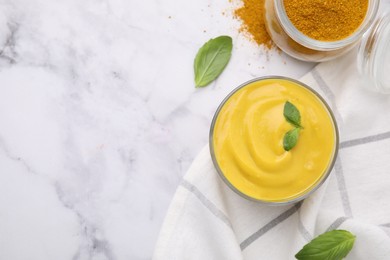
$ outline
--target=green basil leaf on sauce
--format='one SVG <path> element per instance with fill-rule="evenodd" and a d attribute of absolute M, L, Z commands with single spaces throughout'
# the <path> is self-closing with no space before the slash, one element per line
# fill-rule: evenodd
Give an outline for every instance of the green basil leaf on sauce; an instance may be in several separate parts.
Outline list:
<path fill-rule="evenodd" d="M 287 121 L 297 127 L 301 128 L 301 116 L 299 110 L 293 104 L 288 101 L 287 101 L 284 106 L 284 116 Z"/>
<path fill-rule="evenodd" d="M 353 234 L 348 231 L 344 230 L 334 230 L 325 233 L 317 237 L 310 242 L 306 245 L 295 255 L 296 259 L 301 260 L 340 260 L 347 256 L 351 250 L 354 244 L 356 238 Z"/>
<path fill-rule="evenodd" d="M 199 50 L 194 61 L 195 83 L 197 87 L 203 87 L 207 85 L 217 78 L 222 72 L 230 60 L 232 48 L 232 38 L 228 36 L 220 36 L 214 39 L 211 39 L 202 46 Z"/>
<path fill-rule="evenodd" d="M 285 150 L 285 151 L 289 151 L 296 145 L 298 141 L 300 128 L 294 128 L 286 133 L 283 140 L 283 146 Z"/>

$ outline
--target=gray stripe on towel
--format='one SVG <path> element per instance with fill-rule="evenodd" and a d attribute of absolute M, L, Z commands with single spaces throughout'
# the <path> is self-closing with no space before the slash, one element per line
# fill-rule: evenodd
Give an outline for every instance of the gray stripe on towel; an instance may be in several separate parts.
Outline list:
<path fill-rule="evenodd" d="M 309 231 L 307 230 L 302 221 L 299 215 L 298 228 L 298 229 L 302 236 L 306 241 L 311 241 L 313 238 Z"/>
<path fill-rule="evenodd" d="M 196 187 L 192 184 L 185 180 L 183 180 L 181 184 L 182 187 L 186 189 L 197 197 L 202 204 L 216 217 L 222 221 L 224 223 L 230 228 L 231 228 L 231 224 L 228 218 L 221 210 L 217 208 L 217 206 L 213 203 Z"/>
<path fill-rule="evenodd" d="M 385 228 L 382 228 L 382 229 L 386 234 L 386 235 L 390 237 L 390 230 Z"/>
<path fill-rule="evenodd" d="M 385 223 L 387 224 L 382 224 L 378 226 L 386 233 L 386 235 L 390 237 L 390 223 Z"/>
<path fill-rule="evenodd" d="M 347 217 L 351 217 L 352 216 L 352 212 L 349 199 L 349 195 L 348 195 L 345 181 L 341 160 L 339 156 L 336 160 L 335 165 L 335 170 L 338 187 L 340 193 L 342 204 L 344 211 L 344 212 Z"/>
<path fill-rule="evenodd" d="M 341 162 L 339 156 L 336 161 L 335 167 L 336 175 L 338 186 L 340 193 L 345 214 L 350 217 L 352 216 L 352 212 L 346 187 L 344 174 Z M 341 122 L 341 117 L 338 111 L 336 104 L 336 100 L 335 96 L 331 90 L 331 89 L 324 80 L 315 67 L 311 72 L 313 77 L 321 89 L 327 97 L 331 103 L 337 121 Z"/>
<path fill-rule="evenodd" d="M 343 216 L 338 218 L 330 225 L 326 231 L 326 232 L 337 229 L 338 228 L 348 219 L 350 218 Z"/>
<path fill-rule="evenodd" d="M 335 96 L 328 85 L 324 80 L 315 67 L 311 72 L 312 75 L 314 79 L 329 101 L 332 107 L 332 109 L 336 118 L 337 122 L 341 122 L 341 117 L 336 105 L 336 100 Z"/>
<path fill-rule="evenodd" d="M 388 139 L 390 138 L 390 132 L 387 132 L 375 135 L 374 135 L 352 140 L 341 142 L 339 148 L 340 146 L 340 149 L 351 147 L 364 144 L 375 142 L 383 140 Z"/>
<path fill-rule="evenodd" d="M 310 233 L 306 228 L 302 221 L 301 216 L 301 210 L 299 210 L 298 213 L 298 229 L 302 236 L 306 241 L 309 241 L 313 239 L 313 237 Z"/>
<path fill-rule="evenodd" d="M 336 99 L 334 94 L 331 90 L 331 89 L 322 77 L 321 75 L 315 67 L 311 72 L 312 75 L 314 79 L 317 83 L 320 88 L 331 103 L 332 107 L 333 110 L 336 117 L 337 121 L 340 121 L 341 117 L 338 111 L 336 104 Z M 365 137 L 351 140 L 342 142 L 340 144 L 340 149 L 351 147 L 368 143 L 376 142 L 390 138 L 390 131 L 383 133 L 379 134 Z"/>
<path fill-rule="evenodd" d="M 298 211 L 302 204 L 302 202 L 299 202 L 292 207 L 281 214 L 272 220 L 264 226 L 250 236 L 241 243 L 240 246 L 241 250 L 243 250 L 246 248 L 259 238 L 265 234 L 270 230 L 287 219 L 296 212 Z"/>

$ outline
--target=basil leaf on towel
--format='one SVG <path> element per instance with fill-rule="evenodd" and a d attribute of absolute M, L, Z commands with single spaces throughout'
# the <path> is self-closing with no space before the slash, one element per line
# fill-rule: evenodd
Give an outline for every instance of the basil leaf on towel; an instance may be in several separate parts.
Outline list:
<path fill-rule="evenodd" d="M 296 145 L 298 141 L 300 128 L 294 128 L 286 133 L 283 140 L 283 146 L 285 150 L 285 151 L 289 151 Z"/>
<path fill-rule="evenodd" d="M 202 46 L 199 50 L 196 56 L 194 63 L 195 81 L 196 87 L 203 87 L 207 85 L 217 78 L 222 72 L 230 60 L 232 48 L 232 38 L 228 36 L 220 36 L 214 39 L 211 39 Z"/>
<path fill-rule="evenodd" d="M 353 234 L 348 231 L 344 230 L 334 230 L 325 233 L 317 237 L 310 242 L 306 245 L 295 255 L 296 259 L 301 260 L 340 260 L 347 256 L 351 250 L 354 244 L 356 238 Z"/>
<path fill-rule="evenodd" d="M 288 101 L 287 101 L 284 106 L 284 116 L 288 122 L 289 122 L 295 126 L 301 128 L 302 128 L 301 123 L 301 116 L 299 111 L 296 107 L 296 106 L 291 103 Z"/>

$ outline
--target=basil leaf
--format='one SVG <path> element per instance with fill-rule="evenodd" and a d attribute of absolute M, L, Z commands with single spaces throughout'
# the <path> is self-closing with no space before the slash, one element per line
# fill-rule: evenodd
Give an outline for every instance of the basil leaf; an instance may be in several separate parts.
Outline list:
<path fill-rule="evenodd" d="M 297 143 L 299 137 L 299 133 L 300 129 L 298 128 L 294 128 L 286 133 L 284 137 L 283 144 L 283 148 L 284 146 L 285 151 L 290 151 Z"/>
<path fill-rule="evenodd" d="M 232 46 L 232 38 L 228 36 L 221 36 L 214 39 L 211 39 L 202 46 L 199 50 L 196 56 L 194 63 L 195 81 L 196 87 L 203 87 L 207 85 L 217 78 L 222 72 L 226 66 L 229 61 L 231 56 Z"/>
<path fill-rule="evenodd" d="M 319 236 L 314 239 L 309 243 L 302 248 L 295 256 L 298 260 L 340 260 L 347 256 L 353 247 L 354 243 L 356 237 L 348 231 L 344 230 L 332 230 L 334 231 L 327 232 Z"/>
<path fill-rule="evenodd" d="M 287 101 L 284 106 L 284 116 L 288 122 L 289 122 L 295 126 L 301 128 L 301 116 L 299 110 L 293 104 L 288 101 Z"/>

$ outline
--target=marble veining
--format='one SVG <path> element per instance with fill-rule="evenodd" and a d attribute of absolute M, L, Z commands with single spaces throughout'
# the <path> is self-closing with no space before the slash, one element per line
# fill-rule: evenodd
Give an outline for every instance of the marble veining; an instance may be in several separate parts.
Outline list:
<path fill-rule="evenodd" d="M 245 81 L 263 75 L 283 75 L 299 78 L 314 65 L 295 61 L 275 51 L 266 52 L 238 32 L 239 23 L 232 18 L 232 10 L 239 2 L 199 0 L 190 2 L 177 0 L 158 1 L 112 0 L 60 0 L 56 1 L 36 0 L 0 0 L 0 260 L 71 259 L 75 260 L 132 259 L 151 259 L 159 230 L 175 190 L 195 156 L 208 141 L 208 130 L 214 112 L 220 101 L 234 88 Z M 193 81 L 193 59 L 199 47 L 207 40 L 225 33 L 233 37 L 234 47 L 232 59 L 220 78 L 205 89 L 195 89 Z"/>

